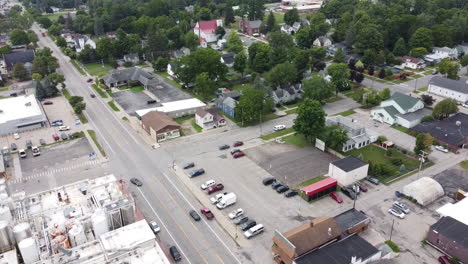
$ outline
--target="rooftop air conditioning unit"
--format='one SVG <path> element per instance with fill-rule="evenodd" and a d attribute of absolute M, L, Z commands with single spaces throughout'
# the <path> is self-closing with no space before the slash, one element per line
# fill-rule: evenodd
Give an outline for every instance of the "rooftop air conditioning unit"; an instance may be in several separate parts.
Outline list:
<path fill-rule="evenodd" d="M 32 105 L 31 102 L 27 102 L 26 104 L 25 102 L 25 106 L 31 106 Z"/>

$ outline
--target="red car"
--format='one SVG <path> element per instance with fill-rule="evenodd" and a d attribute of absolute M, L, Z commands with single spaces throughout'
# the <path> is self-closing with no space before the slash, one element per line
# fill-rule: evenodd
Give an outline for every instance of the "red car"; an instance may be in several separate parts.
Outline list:
<path fill-rule="evenodd" d="M 360 191 L 365 192 L 369 191 L 368 190 L 366 185 L 364 184 L 358 184 Z"/>
<path fill-rule="evenodd" d="M 60 136 L 57 134 L 53 134 L 52 136 L 55 141 L 56 141 L 60 140 Z"/>
<path fill-rule="evenodd" d="M 332 199 L 339 203 L 342 203 L 343 201 L 343 200 L 336 192 L 332 192 L 329 194 Z"/>
<path fill-rule="evenodd" d="M 202 214 L 206 216 L 205 217 L 209 220 L 213 219 L 214 217 L 214 216 L 210 210 L 211 209 L 206 208 L 202 208 L 201 211 Z"/>
<path fill-rule="evenodd" d="M 438 259 L 440 264 L 450 264 L 453 263 L 449 261 L 451 260 L 446 256 L 440 256 Z"/>
<path fill-rule="evenodd" d="M 233 147 L 238 147 L 243 145 L 243 142 L 241 141 L 236 141 L 235 143 L 234 141 Z"/>
<path fill-rule="evenodd" d="M 245 153 L 241 151 L 237 151 L 239 152 L 236 152 L 232 155 L 234 159 L 235 158 L 239 158 L 245 156 Z"/>
<path fill-rule="evenodd" d="M 210 187 L 207 189 L 206 190 L 207 194 L 211 194 L 213 193 L 224 189 L 224 185 L 222 184 L 217 184 L 215 185 L 214 185 Z"/>

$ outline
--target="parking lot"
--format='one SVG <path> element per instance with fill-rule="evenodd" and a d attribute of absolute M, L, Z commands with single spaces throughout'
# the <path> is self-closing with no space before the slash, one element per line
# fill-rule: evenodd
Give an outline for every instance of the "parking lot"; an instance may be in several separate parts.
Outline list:
<path fill-rule="evenodd" d="M 121 91 L 112 93 L 114 94 L 113 99 L 131 116 L 135 116 L 135 111 L 138 110 L 158 106 L 158 104 L 148 104 L 147 101 L 150 100 L 154 100 L 144 92 L 133 92 L 129 90 L 123 90 Z"/>
<path fill-rule="evenodd" d="M 432 177 L 443 187 L 444 191 L 447 196 L 452 196 L 459 190 L 468 190 L 468 181 L 467 172 L 462 168 L 457 165 L 438 174 Z"/>
<path fill-rule="evenodd" d="M 187 99 L 193 98 L 189 94 L 176 87 L 175 87 L 160 76 L 156 74 L 155 73 L 156 79 L 156 85 L 152 85 L 148 87 L 148 90 L 158 98 L 158 102 L 168 102 Z"/>

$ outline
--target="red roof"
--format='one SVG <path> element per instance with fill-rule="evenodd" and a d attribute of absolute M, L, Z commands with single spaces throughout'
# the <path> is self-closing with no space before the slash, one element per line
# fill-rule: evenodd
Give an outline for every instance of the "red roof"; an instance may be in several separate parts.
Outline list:
<path fill-rule="evenodd" d="M 306 195 L 310 196 L 314 194 L 327 189 L 336 185 L 337 185 L 337 180 L 333 178 L 329 177 L 317 182 L 305 187 L 301 188 L 301 191 L 305 192 Z"/>
<path fill-rule="evenodd" d="M 204 32 L 205 33 L 212 33 L 216 30 L 217 26 L 217 21 L 215 20 L 211 20 L 209 21 L 199 21 L 198 23 L 200 30 Z"/>

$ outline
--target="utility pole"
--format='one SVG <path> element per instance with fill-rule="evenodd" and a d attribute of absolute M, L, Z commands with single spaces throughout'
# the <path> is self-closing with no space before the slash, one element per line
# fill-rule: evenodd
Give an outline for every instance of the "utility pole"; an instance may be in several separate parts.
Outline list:
<path fill-rule="evenodd" d="M 420 158 L 420 163 L 418 173 L 418 180 L 420 176 L 420 170 L 421 172 L 422 165 L 425 161 L 426 158 L 429 153 L 422 150 L 420 151 L 421 153 L 419 154 Z"/>
<path fill-rule="evenodd" d="M 416 77 L 415 81 L 414 92 L 416 92 L 417 88 L 417 83 L 418 79 Z"/>
<path fill-rule="evenodd" d="M 391 241 L 393 232 L 394 224 L 395 220 L 393 217 L 392 222 L 392 224 L 391 229 L 389 241 Z"/>

